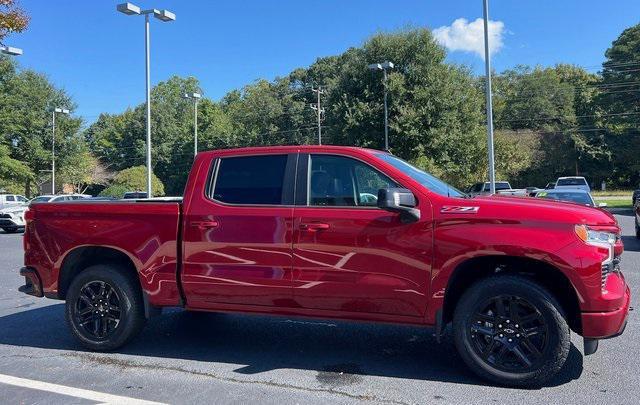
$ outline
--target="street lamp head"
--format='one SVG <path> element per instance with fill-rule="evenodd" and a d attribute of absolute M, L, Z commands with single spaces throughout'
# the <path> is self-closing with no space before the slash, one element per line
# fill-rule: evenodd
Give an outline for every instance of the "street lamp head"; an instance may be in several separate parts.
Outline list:
<path fill-rule="evenodd" d="M 61 108 L 54 108 L 54 112 L 57 113 L 68 114 L 71 112 L 67 109 Z"/>
<path fill-rule="evenodd" d="M 158 19 L 164 22 L 174 21 L 176 18 L 175 14 L 167 10 L 154 10 L 154 16 Z"/>
<path fill-rule="evenodd" d="M 199 99 L 201 98 L 201 94 L 199 93 L 185 93 L 184 96 L 184 98 L 189 99 Z"/>
<path fill-rule="evenodd" d="M 139 15 L 141 12 L 141 8 L 131 3 L 126 2 L 128 3 L 117 4 L 117 11 L 127 15 Z"/>
<path fill-rule="evenodd" d="M 1 53 L 10 55 L 14 56 L 18 56 L 23 54 L 23 50 L 22 49 L 8 46 L 0 46 L 0 51 Z"/>
<path fill-rule="evenodd" d="M 368 65 L 369 69 L 374 71 L 385 70 L 389 70 L 394 68 L 394 64 L 390 61 L 386 61 L 381 63 L 376 63 Z"/>

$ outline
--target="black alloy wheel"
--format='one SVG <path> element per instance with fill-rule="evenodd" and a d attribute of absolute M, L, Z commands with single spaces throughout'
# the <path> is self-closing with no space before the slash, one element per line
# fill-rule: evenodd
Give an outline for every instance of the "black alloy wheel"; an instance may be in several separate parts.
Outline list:
<path fill-rule="evenodd" d="M 133 269 L 123 267 L 113 264 L 99 264 L 87 268 L 79 272 L 71 282 L 66 293 L 65 316 L 69 327 L 74 336 L 88 349 L 100 351 L 112 350 L 120 347 L 137 335 L 146 322 L 143 295 L 137 275 Z"/>
<path fill-rule="evenodd" d="M 83 286 L 76 301 L 75 307 L 76 321 L 79 326 L 82 327 L 85 333 L 98 340 L 107 338 L 114 333 L 120 323 L 121 312 L 120 305 L 120 299 L 117 293 L 109 283 L 102 281 L 91 281 Z"/>
<path fill-rule="evenodd" d="M 531 278 L 515 274 L 502 274 L 483 279 L 471 285 L 464 293 L 456 305 L 453 317 L 453 330 L 456 348 L 467 365 L 479 376 L 501 385 L 512 386 L 539 386 L 555 376 L 565 364 L 571 344 L 570 337 L 571 333 L 563 310 L 555 298 L 548 290 Z"/>
<path fill-rule="evenodd" d="M 541 313 L 522 297 L 507 295 L 499 295 L 484 302 L 470 319 L 468 327 L 475 352 L 485 361 L 499 370 L 510 372 L 526 372 L 535 369 L 539 364 L 547 345 L 547 325 Z"/>

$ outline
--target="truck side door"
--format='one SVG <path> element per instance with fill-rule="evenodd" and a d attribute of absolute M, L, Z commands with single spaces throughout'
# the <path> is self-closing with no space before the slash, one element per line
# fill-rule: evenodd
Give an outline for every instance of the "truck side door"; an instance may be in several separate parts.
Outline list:
<path fill-rule="evenodd" d="M 296 189 L 296 206 L 294 212 L 294 241 L 293 245 L 294 299 L 302 308 L 330 311 L 327 315 L 347 318 L 396 316 L 421 317 L 425 315 L 431 265 L 432 244 L 431 209 L 428 201 L 419 201 L 425 214 L 419 222 L 403 223 L 398 215 L 377 208 L 378 189 L 401 186 L 377 169 L 366 163 L 353 157 L 334 154 L 301 154 L 299 160 L 298 183 Z"/>
<path fill-rule="evenodd" d="M 264 154 L 257 155 L 222 156 L 212 162 L 204 192 L 195 192 L 191 197 L 189 212 L 184 213 L 183 238 L 183 267 L 181 278 L 188 308 L 220 308 L 230 304 L 236 306 L 289 306 L 292 294 L 292 259 L 293 183 L 297 154 Z"/>

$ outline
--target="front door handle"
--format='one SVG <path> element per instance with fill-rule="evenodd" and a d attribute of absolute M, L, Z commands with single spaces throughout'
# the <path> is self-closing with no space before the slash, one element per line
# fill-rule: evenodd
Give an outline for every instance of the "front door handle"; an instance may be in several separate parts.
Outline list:
<path fill-rule="evenodd" d="M 192 220 L 191 225 L 199 228 L 200 229 L 207 229 L 216 228 L 219 226 L 219 222 L 215 220 L 209 220 L 207 221 L 193 221 Z"/>
<path fill-rule="evenodd" d="M 303 223 L 299 225 L 301 230 L 313 231 L 328 230 L 330 227 L 330 225 L 326 223 Z"/>

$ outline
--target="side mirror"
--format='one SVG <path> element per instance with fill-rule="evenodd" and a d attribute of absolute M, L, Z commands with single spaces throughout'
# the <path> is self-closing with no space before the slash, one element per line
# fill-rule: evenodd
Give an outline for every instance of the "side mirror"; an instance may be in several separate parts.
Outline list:
<path fill-rule="evenodd" d="M 603 202 L 599 203 L 598 202 L 598 207 L 602 208 L 607 207 L 607 203 Z"/>
<path fill-rule="evenodd" d="M 417 202 L 415 197 L 410 190 L 402 188 L 384 188 L 378 190 L 378 195 L 377 206 L 382 209 L 387 211 L 399 213 L 402 221 L 405 222 L 414 222 L 420 220 L 420 211 L 416 208 Z"/>

